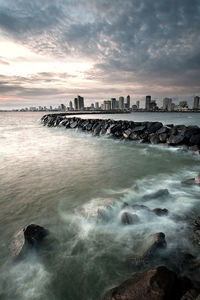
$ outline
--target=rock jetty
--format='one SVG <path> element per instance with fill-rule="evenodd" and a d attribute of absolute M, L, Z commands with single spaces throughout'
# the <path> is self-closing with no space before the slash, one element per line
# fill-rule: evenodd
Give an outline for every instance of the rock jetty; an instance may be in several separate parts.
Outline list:
<path fill-rule="evenodd" d="M 123 120 L 101 119 L 83 119 L 79 117 L 70 117 L 65 115 L 55 114 L 49 114 L 43 116 L 41 120 L 44 125 L 51 127 L 64 127 L 67 129 L 76 129 L 91 133 L 95 136 L 102 135 L 107 135 L 113 138 L 118 139 L 122 139 L 134 141 L 140 143 L 160 144 L 164 145 L 175 146 L 181 146 L 192 151 L 196 154 L 200 154 L 200 128 L 197 126 L 173 125 L 172 124 L 164 125 L 160 122 L 138 122 Z"/>

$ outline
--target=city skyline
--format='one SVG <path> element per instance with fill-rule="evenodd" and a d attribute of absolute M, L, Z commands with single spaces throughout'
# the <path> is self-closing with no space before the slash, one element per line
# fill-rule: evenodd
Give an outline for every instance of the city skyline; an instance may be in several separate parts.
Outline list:
<path fill-rule="evenodd" d="M 141 0 L 124 1 L 86 0 L 65 0 L 44 1 L 34 0 L 27 4 L 26 0 L 16 1 L 12 0 L 6 1 L 0 0 L 0 109 L 36 105 L 50 106 L 64 102 L 66 98 L 73 99 L 74 94 L 84 95 L 88 103 L 119 96 L 130 94 L 134 101 L 143 99 L 149 94 L 154 95 L 155 100 L 167 97 L 188 101 L 192 107 L 193 97 L 200 94 L 199 77 L 200 64 L 199 53 L 199 39 L 200 3 L 196 0 L 192 1 L 186 0 L 155 1 Z"/>

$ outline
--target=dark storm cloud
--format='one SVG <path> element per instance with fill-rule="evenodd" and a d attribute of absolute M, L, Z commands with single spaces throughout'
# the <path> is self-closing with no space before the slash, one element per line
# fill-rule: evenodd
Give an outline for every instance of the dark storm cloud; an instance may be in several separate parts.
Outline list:
<path fill-rule="evenodd" d="M 124 82 L 124 78 L 129 82 L 144 83 L 182 87 L 186 84 L 189 92 L 198 85 L 197 75 L 200 70 L 200 53 L 199 49 L 200 41 L 200 0 L 194 0 L 119 0 L 78 0 L 74 1 L 54 0 L 34 1 L 18 0 L 10 0 L 6 1 L 0 0 L 0 28 L 13 38 L 29 47 L 34 51 L 44 54 L 50 54 L 56 57 L 72 55 L 91 58 L 96 62 L 93 69 L 88 75 L 88 79 L 113 82 Z"/>

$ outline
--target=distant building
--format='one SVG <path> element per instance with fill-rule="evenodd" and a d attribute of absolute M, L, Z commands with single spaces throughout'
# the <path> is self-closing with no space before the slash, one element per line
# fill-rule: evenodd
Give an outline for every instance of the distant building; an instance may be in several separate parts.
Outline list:
<path fill-rule="evenodd" d="M 113 110 L 117 109 L 117 102 L 116 98 L 111 98 L 111 109 Z"/>
<path fill-rule="evenodd" d="M 140 101 L 139 100 L 137 101 L 136 102 L 137 109 L 141 108 L 140 107 Z"/>
<path fill-rule="evenodd" d="M 128 109 L 130 109 L 130 95 L 128 95 L 126 99 L 127 101 L 125 107 Z"/>
<path fill-rule="evenodd" d="M 99 102 L 95 102 L 95 109 L 97 109 L 98 111 L 99 107 Z"/>
<path fill-rule="evenodd" d="M 151 97 L 149 94 L 148 96 L 146 96 L 145 106 L 145 110 L 148 111 L 150 111 Z"/>
<path fill-rule="evenodd" d="M 171 109 L 172 99 L 170 98 L 164 98 L 163 101 L 163 110 L 167 111 L 171 111 Z"/>
<path fill-rule="evenodd" d="M 63 104 L 60 105 L 60 110 L 64 112 L 66 111 L 66 106 Z"/>
<path fill-rule="evenodd" d="M 78 95 L 77 97 L 78 105 L 78 110 L 84 110 L 84 98 Z"/>
<path fill-rule="evenodd" d="M 120 96 L 122 97 L 119 97 L 119 109 L 124 109 L 124 97 Z"/>
<path fill-rule="evenodd" d="M 104 110 L 111 110 L 111 101 L 109 100 L 105 100 L 104 103 Z"/>
<path fill-rule="evenodd" d="M 157 105 L 156 100 L 151 100 L 150 105 L 149 111 L 155 111 L 159 110 L 158 106 Z"/>
<path fill-rule="evenodd" d="M 91 103 L 91 104 L 90 108 L 93 109 L 94 109 L 94 103 Z"/>
<path fill-rule="evenodd" d="M 193 105 L 193 109 L 196 109 L 194 110 L 199 109 L 199 101 L 200 97 L 199 96 L 195 96 L 194 99 Z"/>
<path fill-rule="evenodd" d="M 78 99 L 76 98 L 74 98 L 74 110 L 78 110 Z"/>
<path fill-rule="evenodd" d="M 69 101 L 69 110 L 73 110 L 73 106 L 72 101 Z"/>
<path fill-rule="evenodd" d="M 50 111 L 54 110 L 53 109 L 51 105 L 50 107 Z"/>

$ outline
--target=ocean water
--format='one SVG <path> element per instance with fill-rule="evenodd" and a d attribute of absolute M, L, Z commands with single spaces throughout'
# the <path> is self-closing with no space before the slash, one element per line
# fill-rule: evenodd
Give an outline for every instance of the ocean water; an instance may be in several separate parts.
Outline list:
<path fill-rule="evenodd" d="M 115 140 L 105 137 L 95 137 L 79 131 L 44 127 L 40 122 L 43 113 L 0 113 L 0 234 L 1 238 L 0 253 L 0 299 L 40 300 L 99 300 L 104 292 L 122 281 L 135 272 L 146 269 L 151 262 L 144 262 L 139 259 L 141 241 L 151 233 L 164 232 L 168 246 L 162 255 L 158 257 L 159 263 L 169 265 L 183 274 L 187 274 L 187 270 L 174 262 L 173 255 L 178 250 L 197 254 L 190 241 L 188 224 L 200 211 L 199 186 L 183 187 L 180 182 L 185 177 L 194 177 L 200 170 L 200 158 L 177 148 L 147 145 Z M 24 260 L 17 263 L 13 262 L 11 247 L 14 234 L 29 223 L 36 223 L 48 229 L 50 233 L 43 251 L 39 253 L 32 253 Z M 200 125 L 200 115 L 188 113 L 133 113 L 120 115 L 101 115 L 97 118 L 125 119 L 139 121 L 161 121 L 165 124 L 173 124 Z M 130 207 L 124 208 L 123 202 L 130 204 L 143 204 L 152 209 L 158 207 L 169 209 L 169 215 L 161 217 L 134 210 Z M 121 215 L 125 210 L 138 214 L 140 221 L 137 225 L 122 226 Z M 160 189 L 168 189 L 169 195 L 165 197 L 152 198 L 151 194 Z"/>

